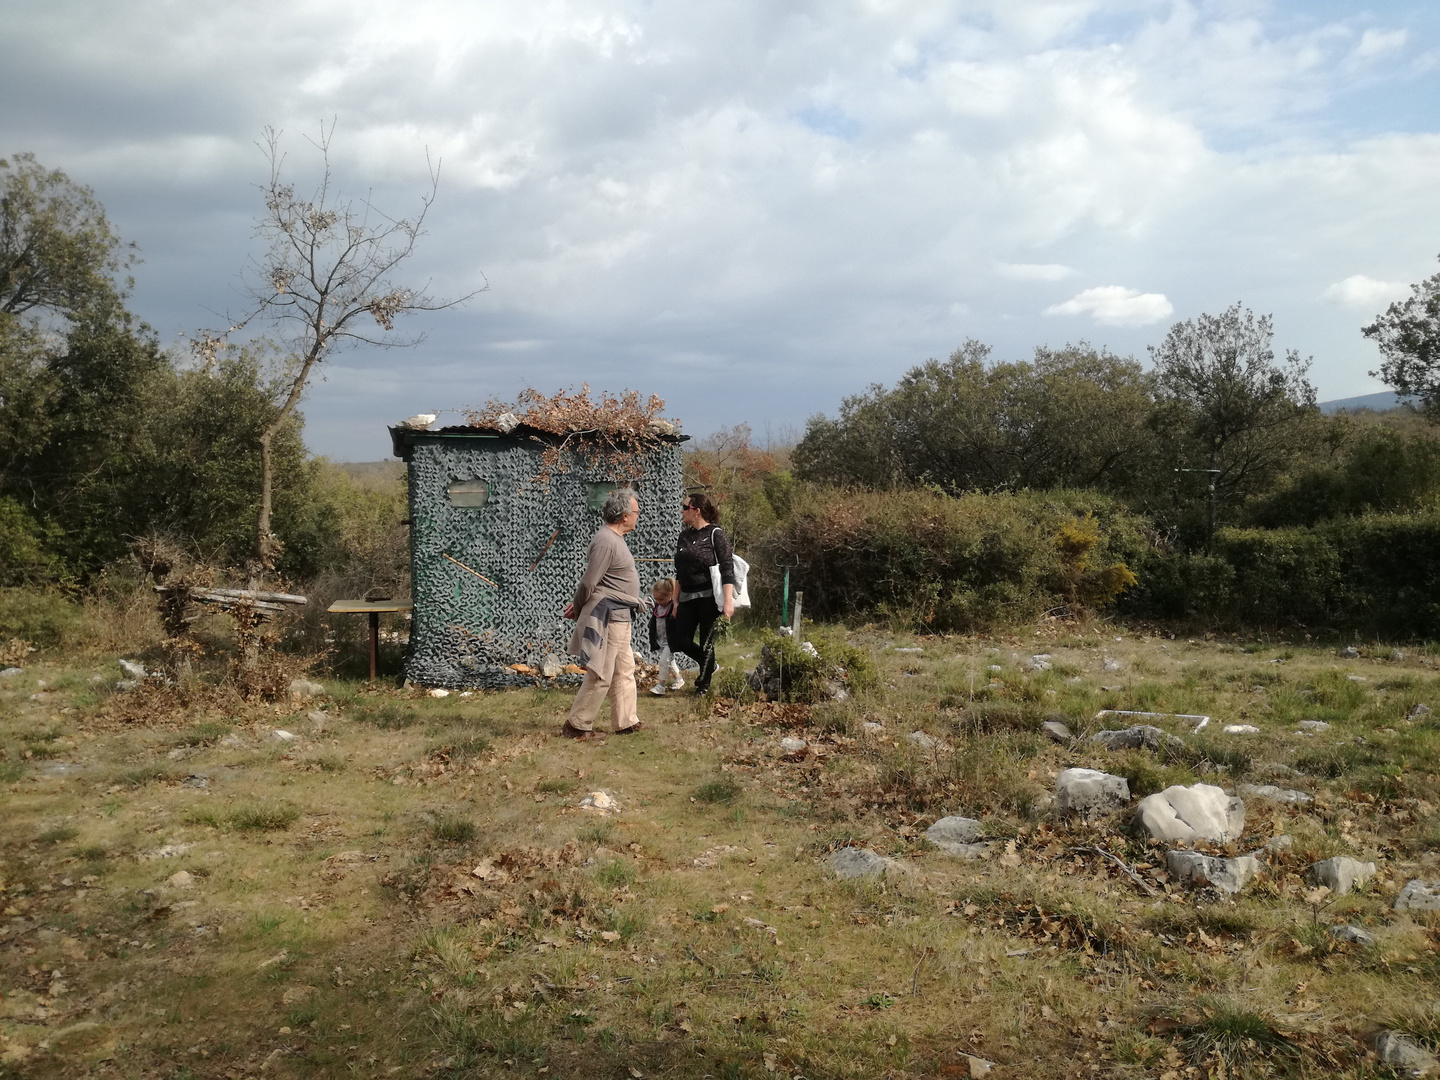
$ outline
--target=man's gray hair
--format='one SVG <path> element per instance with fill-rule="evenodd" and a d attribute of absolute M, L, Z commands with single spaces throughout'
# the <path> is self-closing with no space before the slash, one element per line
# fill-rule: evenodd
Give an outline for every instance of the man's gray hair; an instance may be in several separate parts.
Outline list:
<path fill-rule="evenodd" d="M 606 497 L 601 507 L 602 520 L 608 524 L 619 523 L 630 510 L 631 499 L 636 499 L 638 505 L 638 496 L 634 489 L 627 486 L 613 490 Z"/>

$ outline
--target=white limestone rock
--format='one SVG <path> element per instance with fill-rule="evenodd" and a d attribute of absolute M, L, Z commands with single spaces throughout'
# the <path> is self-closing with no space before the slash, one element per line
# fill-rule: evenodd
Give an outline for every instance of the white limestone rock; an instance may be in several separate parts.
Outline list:
<path fill-rule="evenodd" d="M 1432 1076 L 1440 1071 L 1440 1061 L 1420 1044 L 1409 1036 L 1393 1031 L 1384 1031 L 1376 1038 L 1375 1048 L 1382 1062 L 1393 1067 L 1396 1072 L 1412 1077 Z"/>
<path fill-rule="evenodd" d="M 1068 810 L 1084 814 L 1105 813 L 1125 805 L 1131 798 L 1126 778 L 1087 768 L 1069 768 L 1060 773 L 1056 780 L 1057 805 L 1062 810 Z"/>
<path fill-rule="evenodd" d="M 1286 805 L 1305 806 L 1313 803 L 1313 798 L 1310 794 L 1292 789 L 1286 789 L 1273 785 L 1239 784 L 1236 793 L 1245 798 L 1259 798 Z"/>
<path fill-rule="evenodd" d="M 1364 862 L 1345 856 L 1337 856 L 1312 864 L 1306 871 L 1307 880 L 1312 884 L 1328 887 L 1333 895 L 1340 896 L 1348 894 L 1354 886 L 1363 884 L 1376 874 L 1375 862 Z"/>
<path fill-rule="evenodd" d="M 1329 930 L 1330 935 L 1340 941 L 1365 946 L 1372 946 L 1377 942 L 1374 935 L 1363 929 L 1352 925 L 1332 926 Z"/>
<path fill-rule="evenodd" d="M 883 857 L 868 849 L 853 847 L 844 847 L 833 852 L 830 859 L 831 868 L 841 879 L 854 879 L 884 874 L 891 865 L 893 860 Z"/>
<path fill-rule="evenodd" d="M 1042 724 L 1042 730 L 1053 742 L 1064 744 L 1068 743 L 1073 739 L 1073 735 L 1068 726 L 1059 721 L 1047 721 Z"/>
<path fill-rule="evenodd" d="M 1167 842 L 1193 842 L 1200 840 L 1227 842 L 1238 838 L 1244 831 L 1245 809 L 1243 799 L 1228 796 L 1221 788 L 1197 782 L 1187 787 L 1176 785 L 1142 799 L 1137 808 L 1138 819 L 1151 838 Z"/>
<path fill-rule="evenodd" d="M 1166 853 L 1166 867 L 1173 880 L 1195 887 L 1209 886 L 1228 894 L 1238 893 L 1258 875 L 1262 867 L 1258 859 L 1249 855 L 1232 858 L 1213 857 L 1191 851 L 1171 850 Z"/>
<path fill-rule="evenodd" d="M 938 820 L 926 830 L 926 839 L 942 850 L 950 854 L 965 858 L 979 858 L 987 849 L 981 841 L 982 829 L 980 821 L 960 816 L 948 816 Z"/>
<path fill-rule="evenodd" d="M 1396 911 L 1440 911 L 1440 882 L 1429 882 L 1418 879 L 1414 879 L 1407 883 L 1397 896 L 1393 906 Z"/>

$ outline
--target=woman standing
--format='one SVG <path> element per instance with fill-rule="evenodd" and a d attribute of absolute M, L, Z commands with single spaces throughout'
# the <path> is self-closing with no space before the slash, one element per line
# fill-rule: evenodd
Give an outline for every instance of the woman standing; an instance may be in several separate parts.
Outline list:
<path fill-rule="evenodd" d="M 678 540 L 674 565 L 680 590 L 675 639 L 671 647 L 695 660 L 701 669 L 694 685 L 698 694 L 707 692 L 716 667 L 713 643 L 709 642 L 710 633 L 722 610 L 727 619 L 733 617 L 735 580 L 732 542 L 719 525 L 720 511 L 704 493 L 688 496 L 682 508 L 683 529 Z M 719 565 L 723 594 L 719 606 L 714 597 L 710 568 Z"/>

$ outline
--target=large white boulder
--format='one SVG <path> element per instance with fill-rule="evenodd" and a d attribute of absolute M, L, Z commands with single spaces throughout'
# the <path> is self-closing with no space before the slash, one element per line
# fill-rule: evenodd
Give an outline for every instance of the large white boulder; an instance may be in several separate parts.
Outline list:
<path fill-rule="evenodd" d="M 1087 768 L 1069 768 L 1060 773 L 1056 780 L 1056 795 L 1059 808 L 1084 814 L 1103 813 L 1116 809 L 1128 802 L 1130 795 L 1126 778 Z"/>
<path fill-rule="evenodd" d="M 1238 838 L 1243 832 L 1245 820 L 1244 800 L 1229 796 L 1219 787 L 1196 782 L 1188 787 L 1175 785 L 1141 800 L 1137 808 L 1138 819 L 1151 838 L 1168 842 L 1193 842 L 1200 840 L 1227 842 Z"/>

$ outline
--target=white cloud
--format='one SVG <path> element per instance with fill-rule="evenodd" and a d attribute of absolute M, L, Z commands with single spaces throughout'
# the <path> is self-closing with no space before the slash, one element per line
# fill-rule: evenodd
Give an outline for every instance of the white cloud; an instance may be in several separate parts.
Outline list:
<path fill-rule="evenodd" d="M 1097 324 L 1109 326 L 1141 326 L 1153 324 L 1169 317 L 1174 311 L 1173 306 L 1164 294 L 1144 293 L 1121 286 L 1101 286 L 1084 290 L 1069 300 L 1047 308 L 1041 313 L 1046 316 L 1075 315 L 1090 314 Z"/>
<path fill-rule="evenodd" d="M 1402 282 L 1389 282 L 1375 279 L 1357 273 L 1327 287 L 1322 294 L 1323 299 L 1347 307 L 1377 312 L 1386 308 L 1390 302 L 1410 296 L 1410 286 Z"/>
<path fill-rule="evenodd" d="M 333 163 L 341 187 L 392 213 L 413 213 L 430 158 L 444 161 L 440 193 L 412 267 L 441 296 L 492 284 L 464 310 L 425 321 L 426 348 L 407 353 L 354 352 L 353 367 L 307 399 L 313 433 L 360 429 L 322 417 L 355 414 L 368 393 L 391 418 L 536 384 L 655 387 L 699 433 L 709 424 L 794 420 L 974 335 L 1010 358 L 1077 324 L 1119 351 L 1141 352 L 1173 309 L 1218 311 L 1237 300 L 1276 316 L 1277 340 L 1313 353 L 1324 393 L 1350 393 L 1371 363 L 1349 307 L 1387 283 L 1343 277 L 1358 266 L 1423 266 L 1440 250 L 1432 212 L 1440 133 L 1419 106 L 1436 82 L 1411 57 L 1440 56 L 1436 31 L 1418 18 L 1407 35 L 1288 0 L 800 0 L 800 4 L 655 5 L 636 0 L 217 0 L 207 4 L 66 2 L 0 7 L 0 93 L 28 104 L 0 115 L 0 154 L 27 148 L 94 188 L 124 235 L 141 243 L 134 307 L 167 337 L 235 304 L 234 274 L 245 262 L 264 163 L 252 144 L 264 123 L 282 128 L 300 186 L 314 181 L 305 133 L 338 116 Z M 1035 314 L 1038 284 L 1162 280 L 1167 296 L 1107 285 Z M 728 392 L 741 371 L 747 393 Z"/>
<path fill-rule="evenodd" d="M 1357 57 L 1368 60 L 1377 58 L 1402 49 L 1406 43 L 1408 35 L 1406 30 L 1382 31 L 1371 28 L 1365 31 L 1355 50 Z"/>
<path fill-rule="evenodd" d="M 1052 282 L 1061 280 L 1075 275 L 1077 271 L 1070 267 L 1060 264 L 998 263 L 996 269 L 998 276 L 1011 280 Z"/>

